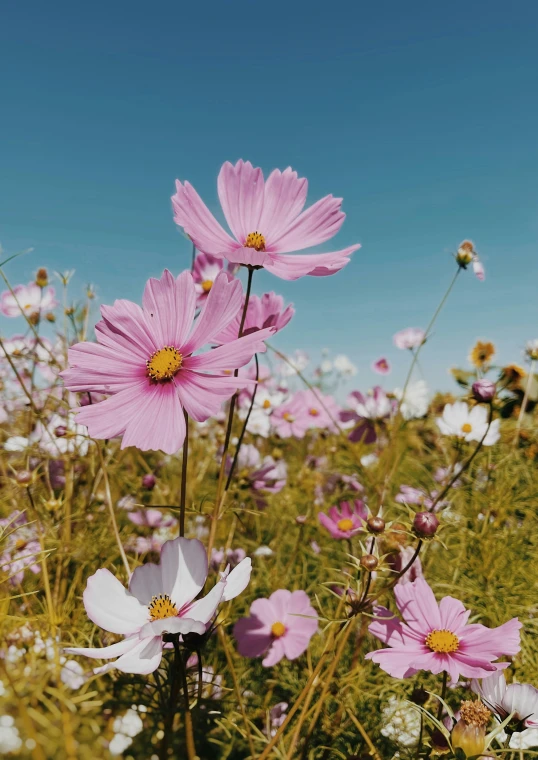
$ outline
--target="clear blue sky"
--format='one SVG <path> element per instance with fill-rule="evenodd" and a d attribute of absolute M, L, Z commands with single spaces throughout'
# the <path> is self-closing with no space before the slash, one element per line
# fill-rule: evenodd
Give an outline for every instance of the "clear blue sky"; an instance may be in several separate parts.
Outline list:
<path fill-rule="evenodd" d="M 121 296 L 139 301 L 145 279 L 167 267 L 177 273 L 189 264 L 190 248 L 173 223 L 169 201 L 175 178 L 189 179 L 217 213 L 216 177 L 223 160 L 248 159 L 265 170 L 291 165 L 309 180 L 309 202 L 329 193 L 343 196 L 347 219 L 341 232 L 324 250 L 362 242 L 350 265 L 338 276 L 285 283 L 264 273 L 257 278 L 256 291 L 274 289 L 296 304 L 298 315 L 278 340 L 283 351 L 301 347 L 315 355 L 322 346 L 348 354 L 361 370 L 355 385 L 365 388 L 377 378 L 369 370 L 370 361 L 385 353 L 397 363 L 386 384 L 401 382 L 405 359 L 392 348 L 391 334 L 408 325 L 425 326 L 451 275 L 454 266 L 449 254 L 463 237 L 473 238 L 488 270 L 486 283 L 479 283 L 470 272 L 461 280 L 422 359 L 431 386 L 451 387 L 445 368 L 462 362 L 477 336 L 496 341 L 503 361 L 519 361 L 524 340 L 538 336 L 538 190 L 538 5 L 534 2 L 356 2 L 224 0 L 193 3 L 124 1 L 83 3 L 4 0 L 0 30 L 0 155 L 0 241 L 8 252 L 32 245 L 36 252 L 13 263 L 8 270 L 14 281 L 26 280 L 37 266 L 77 270 L 75 289 L 94 281 L 102 303 Z"/>

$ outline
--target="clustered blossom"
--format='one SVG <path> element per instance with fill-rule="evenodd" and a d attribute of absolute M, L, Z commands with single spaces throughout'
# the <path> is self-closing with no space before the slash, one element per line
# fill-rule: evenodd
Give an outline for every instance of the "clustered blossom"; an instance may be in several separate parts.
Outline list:
<path fill-rule="evenodd" d="M 264 509 L 267 505 L 267 495 L 279 493 L 286 484 L 287 476 L 287 464 L 284 459 L 276 460 L 271 456 L 262 457 L 258 449 L 252 444 L 243 444 L 238 454 L 236 468 L 236 481 L 239 488 L 250 490 L 258 509 Z M 230 473 L 232 460 L 228 458 L 225 472 Z"/>
<path fill-rule="evenodd" d="M 320 390 L 309 389 L 298 391 L 287 401 L 274 410 L 271 419 L 272 426 L 276 433 L 282 438 L 294 437 L 303 438 L 308 430 L 313 428 L 326 429 L 332 432 L 337 432 L 337 420 L 340 413 L 340 409 L 332 396 L 322 394 Z"/>
<path fill-rule="evenodd" d="M 344 422 L 354 426 L 348 437 L 351 442 L 362 442 L 367 444 L 374 443 L 377 439 L 376 425 L 388 419 L 394 412 L 397 405 L 394 399 L 389 398 L 384 390 L 380 386 L 376 386 L 366 394 L 354 390 L 349 396 L 347 402 L 349 409 L 343 410 L 340 414 L 340 419 Z"/>

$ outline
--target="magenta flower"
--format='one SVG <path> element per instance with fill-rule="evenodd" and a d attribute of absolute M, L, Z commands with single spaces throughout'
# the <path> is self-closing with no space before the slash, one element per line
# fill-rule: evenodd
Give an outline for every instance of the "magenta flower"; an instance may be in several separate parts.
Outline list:
<path fill-rule="evenodd" d="M 364 502 L 360 500 L 354 500 L 353 503 L 346 501 L 341 502 L 338 508 L 336 505 L 330 508 L 328 514 L 322 512 L 318 513 L 319 522 L 327 529 L 333 538 L 338 539 L 347 539 L 359 533 L 364 531 L 365 523 L 368 517 L 368 513 Z"/>
<path fill-rule="evenodd" d="M 349 396 L 347 401 L 351 408 L 340 413 L 340 419 L 344 422 L 352 422 L 356 425 L 347 438 L 353 442 L 362 442 L 366 444 L 374 443 L 377 439 L 377 434 L 374 421 L 381 421 L 391 416 L 397 406 L 397 401 L 389 398 L 384 390 L 380 386 L 376 386 L 366 394 L 354 390 Z"/>
<path fill-rule="evenodd" d="M 253 601 L 250 610 L 250 617 L 241 619 L 234 625 L 234 635 L 237 640 L 239 654 L 248 657 L 258 657 L 267 652 L 262 665 L 270 668 L 285 657 L 289 660 L 293 660 L 305 652 L 312 637 L 318 629 L 318 616 L 316 611 L 311 605 L 308 595 L 302 590 L 292 591 L 281 589 L 276 591 L 268 599 L 262 598 Z"/>
<path fill-rule="evenodd" d="M 204 253 L 200 253 L 196 255 L 192 272 L 197 296 L 197 306 L 203 305 L 219 273 L 226 270 L 224 260 Z M 230 266 L 227 271 L 232 274 Z M 234 337 L 237 338 L 237 332 Z"/>
<path fill-rule="evenodd" d="M 176 192 L 172 200 L 175 221 L 194 242 L 199 250 L 219 258 L 224 258 L 233 263 L 264 268 L 284 280 L 294 280 L 306 275 L 323 276 L 334 274 L 348 263 L 350 255 L 361 246 L 355 245 L 335 252 L 297 256 L 282 255 L 322 244 L 334 236 L 342 226 L 345 216 L 341 209 L 342 199 L 327 195 L 304 212 L 308 182 L 289 167 L 282 172 L 276 168 L 265 182 L 261 169 L 253 167 L 251 163 L 239 160 L 234 167 L 229 161 L 223 165 L 218 176 L 218 194 L 226 220 L 233 234 L 233 238 L 220 226 L 190 183 L 176 180 Z"/>
<path fill-rule="evenodd" d="M 393 341 L 395 346 L 400 349 L 407 349 L 411 350 L 420 347 L 426 338 L 425 331 L 419 328 L 415 328 L 409 327 L 397 333 L 393 336 Z"/>
<path fill-rule="evenodd" d="M 407 678 L 422 670 L 437 674 L 444 671 L 448 672 L 452 683 L 456 683 L 461 675 L 465 678 L 482 678 L 508 666 L 507 662 L 493 662 L 500 656 L 517 654 L 520 649 L 520 630 L 522 625 L 516 617 L 496 628 L 490 629 L 480 624 L 466 624 L 470 613 L 459 600 L 446 596 L 438 604 L 430 587 L 425 580 L 419 578 L 413 582 L 395 586 L 394 590 L 397 606 L 403 618 L 403 623 L 387 608 L 379 606 L 373 609 L 377 619 L 368 627 L 370 632 L 390 647 L 369 653 L 365 656 L 377 663 L 394 678 Z"/>
<path fill-rule="evenodd" d="M 388 375 L 391 371 L 391 366 L 389 362 L 385 357 L 381 357 L 372 364 L 372 370 L 377 373 L 383 375 Z"/>
<path fill-rule="evenodd" d="M 274 327 L 277 333 L 289 323 L 295 312 L 293 305 L 289 305 L 284 308 L 284 299 L 272 291 L 264 294 L 261 298 L 255 295 L 250 295 L 243 331 L 243 336 L 268 327 Z M 220 344 L 229 342 L 236 339 L 239 333 L 241 314 L 241 309 L 235 319 L 215 337 L 215 342 Z"/>
<path fill-rule="evenodd" d="M 110 394 L 108 399 L 78 410 L 77 422 L 87 426 L 91 438 L 107 439 L 122 435 L 122 447 L 135 446 L 143 450 L 160 449 L 169 454 L 177 452 L 183 444 L 185 433 L 184 411 L 196 421 L 202 422 L 218 412 L 223 401 L 231 397 L 237 388 L 243 387 L 250 381 L 220 374 L 247 364 L 255 353 L 265 351 L 263 340 L 274 332 L 274 328 L 268 328 L 194 357 L 195 351 L 214 339 L 215 335 L 235 318 L 242 301 L 242 286 L 238 280 L 230 280 L 224 272 L 219 274 L 193 327 L 196 304 L 196 292 L 191 272 L 184 272 L 175 279 L 167 269 L 159 280 L 150 278 L 145 288 L 142 307 L 124 299 L 101 309 L 103 319 L 95 327 L 98 343 L 79 343 L 69 349 L 70 368 L 61 374 L 68 389 L 75 392 L 91 391 Z"/>
<path fill-rule="evenodd" d="M 8 290 L 4 291 L 0 296 L 0 312 L 7 317 L 17 317 L 23 314 L 28 317 L 41 314 L 52 311 L 59 303 L 55 298 L 55 292 L 54 288 L 50 287 L 43 289 L 38 286 L 35 282 L 31 282 L 27 285 L 18 285 L 13 288 L 13 293 Z"/>

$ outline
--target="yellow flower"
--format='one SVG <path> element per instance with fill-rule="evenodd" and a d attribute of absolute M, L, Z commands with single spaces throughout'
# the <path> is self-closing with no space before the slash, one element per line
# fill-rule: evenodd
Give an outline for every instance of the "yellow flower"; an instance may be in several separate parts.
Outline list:
<path fill-rule="evenodd" d="M 472 364 L 479 369 L 483 369 L 495 354 L 496 350 L 494 344 L 488 341 L 481 341 L 479 340 L 472 349 L 469 357 Z"/>

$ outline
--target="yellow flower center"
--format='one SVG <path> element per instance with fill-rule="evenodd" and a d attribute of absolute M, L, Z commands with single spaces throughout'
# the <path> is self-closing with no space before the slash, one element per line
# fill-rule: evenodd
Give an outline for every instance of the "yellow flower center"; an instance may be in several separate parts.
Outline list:
<path fill-rule="evenodd" d="M 262 405 L 264 409 L 269 409 L 271 406 L 271 402 L 267 399 L 265 399 Z"/>
<path fill-rule="evenodd" d="M 433 630 L 425 637 L 425 645 L 430 648 L 433 652 L 440 653 L 448 653 L 457 651 L 459 647 L 459 638 L 453 633 L 445 628 L 441 630 Z"/>
<path fill-rule="evenodd" d="M 263 235 L 256 231 L 248 234 L 245 241 L 244 246 L 246 247 L 253 248 L 257 251 L 265 251 L 265 239 Z"/>
<path fill-rule="evenodd" d="M 204 280 L 201 284 L 202 290 L 206 293 L 208 293 L 211 289 L 213 285 L 213 281 L 211 280 Z"/>
<path fill-rule="evenodd" d="M 286 631 L 286 627 L 282 622 L 278 621 L 279 622 L 276 622 L 272 625 L 271 630 L 272 635 L 276 638 L 283 636 Z"/>
<path fill-rule="evenodd" d="M 153 596 L 149 606 L 150 620 L 153 621 L 177 616 L 179 612 L 177 608 L 173 603 L 168 595 L 161 595 L 157 596 Z"/>
<path fill-rule="evenodd" d="M 464 423 L 461 428 L 461 431 L 466 434 L 472 432 L 472 425 L 469 423 Z"/>
<path fill-rule="evenodd" d="M 153 380 L 160 382 L 168 381 L 172 379 L 181 367 L 183 358 L 180 352 L 175 348 L 171 346 L 167 346 L 155 352 L 146 363 L 148 376 Z"/>
<path fill-rule="evenodd" d="M 285 412 L 283 415 L 283 419 L 284 419 L 289 422 L 293 422 L 295 419 L 294 415 L 288 412 Z"/>
<path fill-rule="evenodd" d="M 320 413 L 318 409 L 313 407 L 309 409 L 309 414 L 312 416 L 319 416 Z"/>
<path fill-rule="evenodd" d="M 352 520 L 348 518 L 344 518 L 344 519 L 339 520 L 337 524 L 338 529 L 342 531 L 348 531 L 354 528 L 354 524 Z"/>

